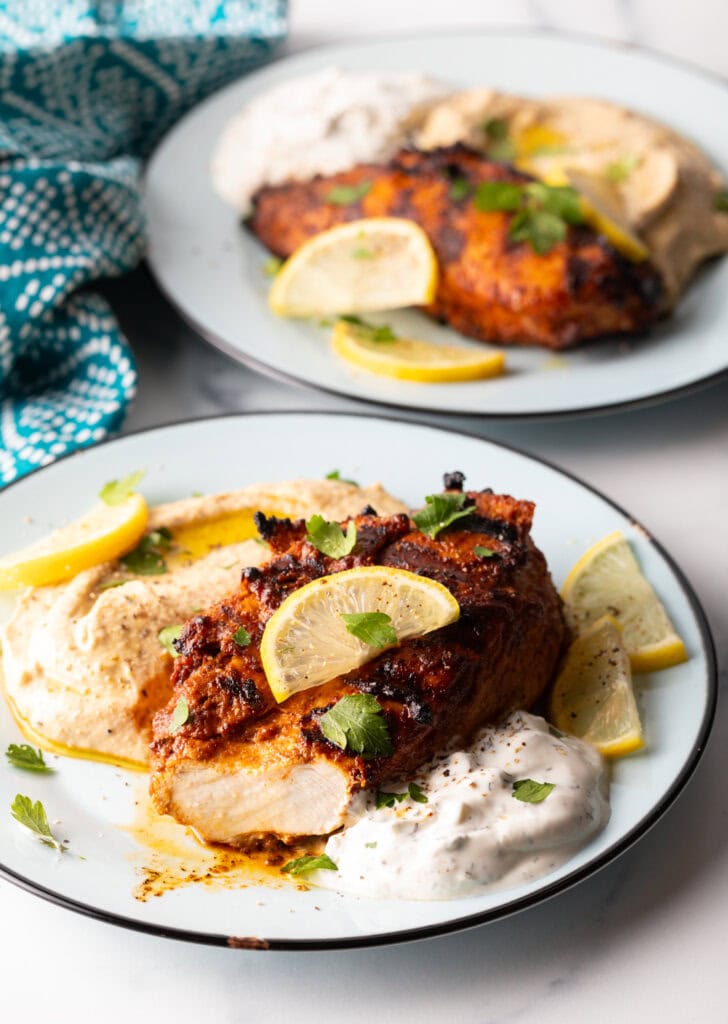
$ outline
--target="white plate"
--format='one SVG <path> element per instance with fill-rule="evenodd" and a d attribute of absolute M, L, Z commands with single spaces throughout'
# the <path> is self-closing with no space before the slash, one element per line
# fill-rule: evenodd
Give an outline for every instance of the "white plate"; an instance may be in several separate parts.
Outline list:
<path fill-rule="evenodd" d="M 226 88 L 191 112 L 167 135 L 151 160 L 145 176 L 151 267 L 165 295 L 207 341 L 256 370 L 353 398 L 424 411 L 500 416 L 555 415 L 626 406 L 670 396 L 716 377 L 728 369 L 728 259 L 704 268 L 672 316 L 645 338 L 600 341 L 558 356 L 540 348 L 507 349 L 508 374 L 498 379 L 454 384 L 426 385 L 380 378 L 350 367 L 331 354 L 326 333 L 310 324 L 274 317 L 265 306 L 269 281 L 262 272 L 267 253 L 212 190 L 208 166 L 213 147 L 228 119 L 257 93 L 284 79 L 334 65 L 348 69 L 413 69 L 428 72 L 458 86 L 489 85 L 517 93 L 598 95 L 653 115 L 695 139 L 723 169 L 728 169 L 728 133 L 715 130 L 723 122 L 728 99 L 725 83 L 656 55 L 574 38 L 513 32 L 473 33 L 382 40 L 363 45 L 327 47 L 282 60 Z M 478 346 L 416 312 L 404 312 L 385 317 L 399 330 L 435 340 L 456 340 Z"/>
<path fill-rule="evenodd" d="M 281 413 L 231 416 L 160 428 L 119 439 L 76 454 L 20 480 L 0 495 L 3 552 L 19 547 L 88 507 L 103 482 L 146 466 L 143 492 L 153 504 L 199 491 L 212 492 L 256 482 L 304 476 L 320 477 L 333 468 L 364 482 L 379 480 L 412 506 L 441 487 L 441 472 L 461 469 L 474 489 L 487 486 L 537 501 L 534 537 L 546 554 L 557 585 L 585 547 L 614 529 L 623 529 L 688 647 L 689 662 L 639 680 L 639 700 L 646 730 L 647 753 L 615 762 L 612 786 L 612 817 L 606 829 L 568 863 L 544 878 L 507 891 L 451 901 L 392 902 L 344 897 L 327 891 L 260 888 L 218 891 L 192 885 L 140 904 L 131 894 L 138 881 L 135 865 L 145 854 L 129 833 L 118 828 L 132 821 L 141 775 L 74 759 L 52 759 L 58 770 L 51 776 L 35 776 L 0 763 L 0 873 L 41 896 L 108 921 L 167 936 L 225 945 L 230 936 L 252 938 L 267 948 L 336 948 L 398 941 L 456 930 L 501 917 L 555 894 L 612 860 L 651 827 L 682 788 L 701 755 L 715 709 L 716 677 L 712 644 L 703 613 L 681 572 L 640 526 L 606 498 L 561 471 L 518 452 L 472 436 L 414 424 L 351 415 Z M 8 806 L 17 791 L 43 801 L 60 838 L 69 838 L 72 852 L 59 856 L 24 833 L 10 817 Z M 4 703 L 0 701 L 0 751 L 21 738 Z"/>

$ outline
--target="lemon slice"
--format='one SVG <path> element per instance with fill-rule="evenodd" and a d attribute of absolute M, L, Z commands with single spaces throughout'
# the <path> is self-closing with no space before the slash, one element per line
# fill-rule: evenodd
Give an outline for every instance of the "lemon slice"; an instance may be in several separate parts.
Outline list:
<path fill-rule="evenodd" d="M 383 648 L 370 646 L 348 631 L 342 614 L 379 612 L 389 616 L 398 641 L 426 634 L 457 620 L 460 612 L 458 603 L 448 590 L 440 583 L 404 570 L 380 566 L 365 566 L 351 569 L 315 580 L 292 593 L 270 618 L 263 633 L 260 650 L 262 664 L 274 697 L 279 703 L 295 693 L 321 684 L 358 667 L 380 654 Z"/>
<path fill-rule="evenodd" d="M 609 181 L 581 172 L 570 170 L 566 172 L 568 184 L 578 191 L 581 197 L 583 215 L 586 222 L 596 231 L 605 236 L 615 249 L 634 262 L 640 262 L 649 258 L 649 250 L 633 230 L 627 220 L 613 188 Z"/>
<path fill-rule="evenodd" d="M 642 728 L 634 695 L 629 657 L 624 647 L 621 626 L 609 616 L 604 616 L 594 623 L 572 643 L 553 689 L 551 700 L 551 718 L 556 727 L 591 743 L 604 755 L 611 757 L 627 754 L 644 747 Z"/>
<path fill-rule="evenodd" d="M 437 260 L 425 232 L 413 221 L 397 218 L 370 218 L 344 223 L 321 233 L 308 240 L 287 260 L 275 278 L 269 293 L 269 307 L 278 315 L 300 317 L 385 310 L 430 303 L 434 298 L 438 277 Z"/>
<path fill-rule="evenodd" d="M 435 344 L 427 341 L 405 338 L 377 341 L 353 324 L 338 320 L 332 334 L 332 346 L 335 353 L 349 363 L 374 374 L 423 383 L 455 382 L 486 378 L 502 374 L 505 366 L 505 358 L 502 352 L 480 351 L 459 346 Z"/>
<path fill-rule="evenodd" d="M 71 578 L 87 568 L 117 558 L 133 548 L 144 533 L 148 515 L 146 503 L 142 496 L 135 493 L 118 505 L 99 504 L 82 517 L 33 544 L 0 560 L 0 591 L 25 586 L 40 586 L 58 583 Z"/>
<path fill-rule="evenodd" d="M 663 669 L 687 660 L 685 645 L 674 629 L 661 602 L 643 575 L 628 543 L 621 532 L 617 531 L 605 537 L 590 548 L 572 568 L 562 588 L 566 617 L 571 629 L 578 633 L 605 614 L 610 614 L 620 622 L 624 631 L 624 642 L 634 672 L 645 672 Z"/>

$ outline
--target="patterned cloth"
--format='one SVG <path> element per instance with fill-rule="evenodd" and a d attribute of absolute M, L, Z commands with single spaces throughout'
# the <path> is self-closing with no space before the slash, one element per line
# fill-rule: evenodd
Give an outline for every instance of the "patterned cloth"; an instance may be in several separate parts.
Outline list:
<path fill-rule="evenodd" d="M 77 289 L 102 276 L 118 276 L 136 266 L 144 251 L 144 224 L 139 187 L 140 160 L 180 115 L 203 96 L 263 61 L 285 32 L 286 0 L 0 0 L 0 485 L 81 446 L 89 445 L 119 428 L 137 383 L 133 355 L 103 297 Z"/>

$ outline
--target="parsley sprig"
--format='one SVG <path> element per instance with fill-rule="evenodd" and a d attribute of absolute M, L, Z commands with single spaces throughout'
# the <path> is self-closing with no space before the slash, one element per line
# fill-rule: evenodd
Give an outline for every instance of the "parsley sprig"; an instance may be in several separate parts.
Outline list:
<path fill-rule="evenodd" d="M 345 533 L 338 523 L 325 520 L 321 515 L 315 514 L 306 522 L 306 540 L 322 553 L 333 558 L 340 558 L 350 554 L 356 543 L 357 533 L 355 521 L 350 520 Z"/>
<path fill-rule="evenodd" d="M 315 870 L 332 870 L 337 871 L 338 867 L 326 853 L 319 855 L 309 855 L 294 859 L 286 863 L 281 870 L 286 873 L 296 876 L 303 875 Z"/>
<path fill-rule="evenodd" d="M 542 782 L 538 782 L 532 779 L 522 779 L 514 782 L 512 788 L 512 797 L 520 801 L 528 803 L 539 803 L 544 801 L 549 795 L 554 788 L 555 784 Z"/>
<path fill-rule="evenodd" d="M 408 797 L 417 803 L 428 803 L 429 799 L 420 786 L 413 782 L 408 785 L 407 791 L 403 792 L 392 792 L 378 791 L 375 798 L 375 808 L 380 809 L 385 807 L 389 808 L 393 808 L 395 804 L 403 801 Z"/>
<path fill-rule="evenodd" d="M 319 725 L 324 736 L 342 750 L 347 750 L 365 757 L 386 756 L 392 753 L 392 746 L 386 721 L 382 715 L 383 708 L 374 696 L 367 694 L 352 694 L 342 698 L 320 718 Z"/>
<path fill-rule="evenodd" d="M 17 794 L 10 806 L 12 816 L 19 824 L 27 829 L 36 836 L 42 843 L 55 849 L 59 852 L 65 852 L 65 843 L 57 839 L 51 831 L 44 806 L 40 801 L 33 802 L 31 798 L 25 795 Z"/>
<path fill-rule="evenodd" d="M 123 504 L 135 491 L 137 485 L 145 475 L 145 470 L 139 470 L 128 475 L 118 480 L 113 480 L 105 484 L 101 489 L 99 493 L 99 498 L 106 504 L 112 506 Z"/>
<path fill-rule="evenodd" d="M 43 752 L 39 749 L 35 749 L 27 744 L 9 744 L 6 753 L 6 758 L 11 765 L 17 768 L 38 773 L 50 773 L 54 770 L 45 763 Z"/>
<path fill-rule="evenodd" d="M 397 635 L 392 625 L 391 617 L 384 612 L 364 612 L 360 613 L 340 613 L 348 632 L 369 646 L 381 649 L 398 642 Z"/>
<path fill-rule="evenodd" d="M 398 337 L 389 325 L 379 325 L 373 324 L 353 314 L 346 314 L 339 317 L 342 320 L 355 328 L 355 333 L 364 339 L 369 341 L 380 342 L 396 341 Z"/>
<path fill-rule="evenodd" d="M 144 535 L 136 547 L 120 559 L 121 563 L 128 571 L 137 575 L 159 575 L 167 572 L 167 567 L 164 555 L 172 548 L 172 535 L 170 530 L 165 527 L 161 527 Z"/>
<path fill-rule="evenodd" d="M 434 539 L 441 531 L 454 522 L 471 514 L 473 510 L 472 505 L 465 507 L 468 500 L 467 495 L 461 492 L 448 492 L 440 494 L 425 496 L 426 506 L 420 511 L 414 514 L 412 518 L 419 530 Z"/>
<path fill-rule="evenodd" d="M 325 198 L 325 202 L 330 205 L 343 206 L 352 204 L 358 202 L 366 196 L 372 187 L 372 181 L 364 181 L 353 185 L 338 185 L 333 187 L 328 193 Z"/>

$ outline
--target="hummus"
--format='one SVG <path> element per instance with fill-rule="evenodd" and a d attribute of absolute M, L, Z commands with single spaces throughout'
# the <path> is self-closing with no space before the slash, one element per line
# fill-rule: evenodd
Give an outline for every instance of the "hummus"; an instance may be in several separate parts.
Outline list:
<path fill-rule="evenodd" d="M 172 660 L 157 637 L 163 627 L 182 622 L 232 592 L 239 583 L 241 568 L 265 562 L 269 550 L 255 538 L 252 515 L 255 510 L 306 518 L 318 512 L 331 520 L 354 515 L 369 503 L 383 516 L 408 510 L 378 485 L 362 488 L 340 480 L 302 480 L 254 486 L 234 492 L 189 499 L 151 508 L 148 531 L 166 528 L 172 534 L 172 546 L 165 556 L 167 571 L 160 575 L 133 575 L 118 561 L 84 571 L 66 584 L 31 589 L 24 593 L 2 635 L 3 667 L 7 697 L 21 726 L 31 739 L 65 753 L 72 751 L 103 760 L 146 763 L 152 714 L 169 700 Z"/>
<path fill-rule="evenodd" d="M 573 184 L 615 221 L 615 234 L 624 226 L 643 242 L 650 258 L 664 278 L 668 305 L 673 305 L 703 260 L 728 251 L 728 214 L 715 210 L 715 197 L 725 182 L 706 156 L 694 143 L 657 121 L 604 100 L 573 97 L 534 100 L 481 88 L 456 94 L 431 107 L 415 140 L 425 150 L 461 142 L 488 151 L 493 141 L 487 125 L 499 124 L 513 150 L 503 158 L 515 162 L 516 166 L 552 184 Z"/>

